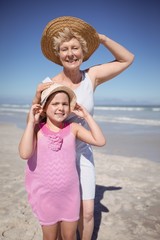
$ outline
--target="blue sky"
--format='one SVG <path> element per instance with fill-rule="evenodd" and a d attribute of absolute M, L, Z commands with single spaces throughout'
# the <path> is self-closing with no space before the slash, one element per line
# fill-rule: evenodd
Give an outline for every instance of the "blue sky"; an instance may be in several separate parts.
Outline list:
<path fill-rule="evenodd" d="M 54 0 L 16 1 L 6 0 L 1 2 L 0 13 L 0 25 L 1 29 L 0 48 L 0 56 L 1 60 L 0 69 L 0 82 L 1 88 L 0 100 L 4 102 L 12 100 L 22 102 L 30 102 L 35 92 L 38 83 L 43 80 L 46 76 L 52 77 L 62 70 L 62 68 L 46 59 L 41 52 L 40 43 L 42 33 L 45 26 L 48 22 L 54 18 L 65 15 L 75 16 L 81 18 L 91 24 L 100 33 L 102 33 L 115 40 L 123 45 L 135 54 L 135 60 L 132 66 L 115 78 L 98 87 L 96 91 L 95 98 L 97 103 L 112 104 L 112 103 L 153 104 L 160 104 L 160 30 L 159 26 L 160 20 L 159 7 L 160 5 L 158 0 L 147 1 L 131 0 L 113 0 L 83 1 L 52 1 Z M 83 64 L 81 69 L 97 64 L 113 60 L 112 56 L 104 47 L 100 46 L 88 61 Z"/>

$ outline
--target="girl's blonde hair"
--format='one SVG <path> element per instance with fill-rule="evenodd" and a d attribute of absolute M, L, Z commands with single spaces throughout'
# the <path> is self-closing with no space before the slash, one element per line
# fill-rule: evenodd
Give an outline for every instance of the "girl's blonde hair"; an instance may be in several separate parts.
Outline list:
<path fill-rule="evenodd" d="M 73 32 L 72 30 L 68 28 L 64 28 L 64 30 L 60 32 L 58 36 L 53 38 L 53 46 L 55 54 L 58 56 L 59 54 L 60 45 L 64 42 L 68 42 L 69 41 L 73 38 L 76 38 L 79 42 L 82 48 L 82 50 L 84 54 L 84 55 L 88 52 L 87 43 L 77 32 Z"/>

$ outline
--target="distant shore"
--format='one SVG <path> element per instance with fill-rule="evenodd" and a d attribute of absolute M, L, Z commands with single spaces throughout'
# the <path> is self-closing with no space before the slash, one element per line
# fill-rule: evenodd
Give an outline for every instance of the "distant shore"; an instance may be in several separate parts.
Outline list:
<path fill-rule="evenodd" d="M 107 155 L 99 151 L 99 148 L 94 148 L 96 175 L 96 188 L 95 211 L 95 226 L 93 240 L 159 240 L 160 232 L 160 205 L 159 201 L 160 197 L 160 163 L 149 161 L 151 159 L 146 159 L 134 157 L 130 157 L 119 155 Z M 0 124 L 0 136 L 1 140 L 0 145 L 1 162 L 0 175 L 1 188 L 0 207 L 0 239 L 13 240 L 41 240 L 41 229 L 38 223 L 34 217 L 28 204 L 26 193 L 24 187 L 24 169 L 26 162 L 20 159 L 18 152 L 18 144 L 22 134 L 22 130 L 11 124 Z"/>

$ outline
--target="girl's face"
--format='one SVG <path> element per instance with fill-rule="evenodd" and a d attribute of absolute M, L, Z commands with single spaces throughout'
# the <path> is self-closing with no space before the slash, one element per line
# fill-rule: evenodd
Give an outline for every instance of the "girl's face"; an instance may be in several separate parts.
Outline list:
<path fill-rule="evenodd" d="M 44 110 L 45 110 L 47 118 L 48 119 L 52 122 L 55 123 L 60 123 L 64 121 L 66 119 L 70 112 L 70 105 L 69 96 L 64 92 L 59 92 L 52 94 L 49 98 Z"/>
<path fill-rule="evenodd" d="M 62 64 L 65 68 L 73 69 L 74 68 L 80 67 L 81 63 L 82 64 L 84 56 L 82 48 L 79 41 L 75 38 L 72 38 L 71 40 L 67 42 L 63 42 L 60 46 L 59 53 L 59 57 Z"/>

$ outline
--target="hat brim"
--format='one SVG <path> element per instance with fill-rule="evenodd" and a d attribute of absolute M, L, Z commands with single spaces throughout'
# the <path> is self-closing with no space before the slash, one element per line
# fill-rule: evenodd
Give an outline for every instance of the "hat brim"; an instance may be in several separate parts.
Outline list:
<path fill-rule="evenodd" d="M 65 92 L 69 95 L 70 99 L 70 109 L 71 111 L 74 110 L 74 109 L 76 105 L 76 96 L 74 92 L 69 88 L 66 86 L 55 83 L 53 84 L 48 88 L 43 91 L 41 95 L 41 106 L 44 108 L 45 105 L 47 100 L 52 94 L 60 91 L 64 91 Z"/>
<path fill-rule="evenodd" d="M 88 59 L 98 47 L 100 43 L 98 34 L 94 28 L 86 22 L 81 19 L 74 17 L 68 16 L 64 16 L 55 19 L 49 22 L 46 26 L 43 32 L 41 42 L 41 49 L 45 57 L 51 61 L 57 64 L 62 65 L 58 56 L 55 54 L 53 46 L 53 37 L 57 36 L 59 32 L 63 31 L 64 28 L 69 28 L 76 32 L 81 36 L 83 37 L 87 44 L 88 51 L 84 56 L 83 62 L 84 61 L 88 60 Z"/>

